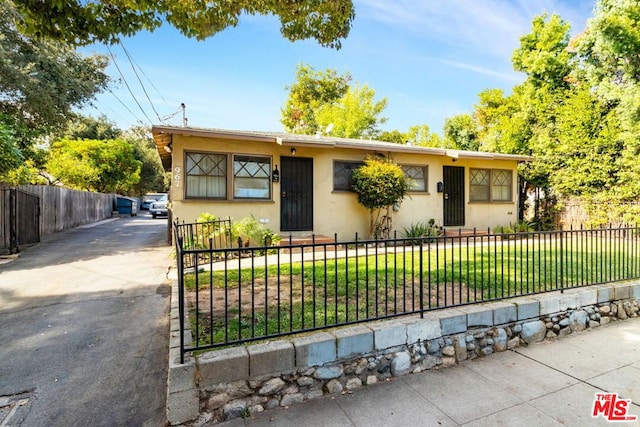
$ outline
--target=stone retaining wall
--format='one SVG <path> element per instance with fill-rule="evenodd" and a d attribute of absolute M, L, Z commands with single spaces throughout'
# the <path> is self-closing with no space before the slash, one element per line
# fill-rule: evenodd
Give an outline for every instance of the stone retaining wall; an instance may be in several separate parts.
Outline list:
<path fill-rule="evenodd" d="M 416 316 L 376 322 L 284 339 L 208 352 L 196 357 L 185 357 L 185 364 L 179 364 L 179 335 L 177 309 L 177 289 L 175 285 L 172 302 L 171 338 L 167 399 L 167 413 L 170 424 L 200 425 L 209 422 L 226 420 L 335 393 L 352 390 L 397 376 L 450 366 L 462 360 L 485 356 L 522 345 L 563 336 L 614 321 L 639 316 L 640 282 L 624 282 L 551 293 L 426 313 L 423 318 Z"/>

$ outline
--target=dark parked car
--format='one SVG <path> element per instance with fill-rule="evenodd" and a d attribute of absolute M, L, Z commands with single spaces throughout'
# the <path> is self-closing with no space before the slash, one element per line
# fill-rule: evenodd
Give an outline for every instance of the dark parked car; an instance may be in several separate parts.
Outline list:
<path fill-rule="evenodd" d="M 164 196 L 150 205 L 149 211 L 154 219 L 158 216 L 167 216 L 168 212 L 167 209 L 168 197 Z"/>

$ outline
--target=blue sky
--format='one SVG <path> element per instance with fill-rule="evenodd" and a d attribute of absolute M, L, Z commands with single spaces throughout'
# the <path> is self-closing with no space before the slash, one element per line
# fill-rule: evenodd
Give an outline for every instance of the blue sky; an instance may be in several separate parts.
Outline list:
<path fill-rule="evenodd" d="M 440 134 L 445 118 L 472 111 L 478 93 L 487 88 L 500 88 L 508 92 L 525 77 L 513 71 L 510 60 L 513 50 L 518 47 L 520 36 L 530 32 L 532 17 L 544 12 L 556 13 L 571 23 L 573 35 L 583 30 L 595 4 L 595 0 L 355 0 L 356 15 L 351 32 L 340 50 L 322 48 L 314 41 L 290 42 L 281 37 L 277 18 L 254 16 L 242 17 L 240 24 L 202 42 L 187 38 L 168 25 L 152 33 L 145 32 L 123 40 L 123 45 L 139 68 L 138 75 L 146 90 L 145 94 L 122 47 L 117 44 L 110 49 L 133 95 L 122 81 L 98 97 L 94 107 L 84 108 L 83 113 L 96 116 L 103 114 L 123 129 L 135 124 L 161 124 L 159 118 L 177 112 L 181 103 L 185 104 L 189 126 L 243 130 L 282 131 L 280 111 L 287 98 L 286 86 L 293 82 L 296 65 L 305 62 L 320 71 L 329 68 L 351 73 L 354 82 L 367 85 L 375 90 L 377 99 L 387 97 L 388 105 L 382 116 L 389 118 L 381 129 L 406 131 L 412 125 L 426 124 Z M 163 123 L 173 125 L 182 125 L 181 113 Z M 122 80 L 113 62 L 107 70 L 113 78 Z M 108 53 L 105 46 L 91 46 L 86 52 Z M 134 95 L 147 115 L 137 106 Z"/>

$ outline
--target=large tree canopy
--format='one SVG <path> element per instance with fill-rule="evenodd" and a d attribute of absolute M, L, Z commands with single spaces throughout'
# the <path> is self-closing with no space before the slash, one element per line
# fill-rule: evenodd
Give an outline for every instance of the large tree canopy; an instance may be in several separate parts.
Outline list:
<path fill-rule="evenodd" d="M 125 193 L 133 195 L 143 195 L 149 192 L 163 192 L 168 189 L 169 183 L 165 181 L 166 175 L 163 170 L 156 148 L 148 128 L 140 126 L 135 126 L 124 131 L 118 128 L 104 116 L 96 118 L 84 116 L 79 116 L 70 122 L 60 138 L 55 139 L 54 150 L 60 148 L 57 139 L 79 141 L 78 146 L 84 145 L 80 140 L 86 140 L 107 141 L 116 140 L 117 146 L 128 152 L 133 147 L 133 156 L 140 164 L 139 171 L 129 169 L 134 175 L 138 172 L 139 178 L 137 182 L 135 176 L 128 180 L 125 185 L 121 185 L 119 191 Z M 53 156 L 58 158 L 56 163 L 50 161 L 49 166 L 54 165 L 55 169 L 47 171 L 52 175 L 60 172 L 60 153 L 58 152 Z M 86 159 L 76 155 L 79 164 L 85 163 Z M 120 140 L 129 144 L 121 144 Z M 124 153 L 125 158 L 129 155 Z"/>
<path fill-rule="evenodd" d="M 186 36 L 202 40 L 238 23 L 242 15 L 274 15 L 280 18 L 282 36 L 292 41 L 313 38 L 324 46 L 340 48 L 342 39 L 347 38 L 355 12 L 352 0 L 308 0 L 286 1 L 262 0 L 222 0 L 200 1 L 168 0 L 157 1 L 141 0 L 14 0 L 25 17 L 24 28 L 27 33 L 40 37 L 47 37 L 73 44 L 89 44 L 95 42 L 114 43 L 121 35 L 130 36 L 143 29 L 154 30 L 166 21 Z"/>
<path fill-rule="evenodd" d="M 104 71 L 107 65 L 106 57 L 96 55 L 85 57 L 63 44 L 40 40 L 23 35 L 18 28 L 22 19 L 10 1 L 0 0 L 0 71 L 0 118 L 4 123 L 15 131 L 17 137 L 24 146 L 28 145 L 25 141 L 39 134 L 43 134 L 66 124 L 72 115 L 72 110 L 89 102 L 95 94 L 105 89 L 109 79 Z"/>
<path fill-rule="evenodd" d="M 346 93 L 338 101 L 328 104 L 324 104 L 319 107 L 316 114 L 316 120 L 321 129 L 327 129 L 332 126 L 331 134 L 338 137 L 350 138 L 371 137 L 376 137 L 379 132 L 378 125 L 387 122 L 386 118 L 380 116 L 388 103 L 386 98 L 374 101 L 375 91 L 367 86 L 356 85 L 353 87 L 349 87 Z"/>
<path fill-rule="evenodd" d="M 140 175 L 141 162 L 136 160 L 133 145 L 121 139 L 100 141 L 87 139 L 79 140 L 62 139 L 52 144 L 50 156 L 47 166 L 48 171 L 69 187 L 100 192 L 112 192 L 128 194 L 139 181 Z"/>
<path fill-rule="evenodd" d="M 302 134 L 314 134 L 320 130 L 316 117 L 316 113 L 319 107 L 326 104 L 330 104 L 338 100 L 347 92 L 352 76 L 348 73 L 339 74 L 336 70 L 330 69 L 322 71 L 316 71 L 311 65 L 299 64 L 296 68 L 294 83 L 287 87 L 289 94 L 285 105 L 281 111 L 281 121 L 287 131 Z"/>
<path fill-rule="evenodd" d="M 587 204 L 592 215 L 599 215 L 603 222 L 610 221 L 614 206 L 637 201 L 640 196 L 640 111 L 640 9 L 637 0 L 599 0 L 585 31 L 570 40 L 568 23 L 556 15 L 542 15 L 533 20 L 531 33 L 522 36 L 520 46 L 513 54 L 514 68 L 527 74 L 526 81 L 514 87 L 510 96 L 498 90 L 486 90 L 479 95 L 480 101 L 475 108 L 475 118 L 478 123 L 482 150 L 533 155 L 536 160 L 521 167 L 520 200 L 526 200 L 528 190 L 536 186 L 551 201 L 557 196 L 578 199 Z"/>
<path fill-rule="evenodd" d="M 480 144 L 478 126 L 476 122 L 472 116 L 467 114 L 461 114 L 445 120 L 444 127 L 444 134 L 446 146 L 462 150 L 475 151 L 479 150 Z"/>
<path fill-rule="evenodd" d="M 336 70 L 330 69 L 322 71 L 317 71 L 309 65 L 298 65 L 296 69 L 296 80 L 292 85 L 287 87 L 289 94 L 285 105 L 281 111 L 281 121 L 287 131 L 302 134 L 313 134 L 325 132 L 329 125 L 333 136 L 349 138 L 376 137 L 379 133 L 378 125 L 386 122 L 386 118 L 380 116 L 387 104 L 387 99 L 374 100 L 375 91 L 366 85 L 350 85 L 351 77 L 349 73 L 339 74 Z"/>

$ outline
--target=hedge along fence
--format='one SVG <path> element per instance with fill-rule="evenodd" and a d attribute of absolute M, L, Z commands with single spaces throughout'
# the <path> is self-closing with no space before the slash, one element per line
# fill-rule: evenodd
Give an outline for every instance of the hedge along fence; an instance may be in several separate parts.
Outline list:
<path fill-rule="evenodd" d="M 116 196 L 115 194 L 107 194 L 76 190 L 61 187 L 38 185 L 24 185 L 17 188 L 40 196 L 40 234 L 45 235 L 60 231 L 95 222 L 111 217 Z"/>

